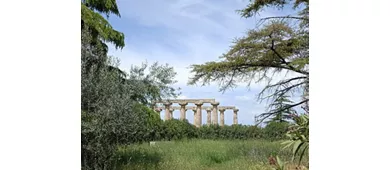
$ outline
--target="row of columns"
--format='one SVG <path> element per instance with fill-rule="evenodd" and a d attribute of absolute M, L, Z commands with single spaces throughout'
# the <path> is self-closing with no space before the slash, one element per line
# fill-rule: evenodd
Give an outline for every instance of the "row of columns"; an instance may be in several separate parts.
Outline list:
<path fill-rule="evenodd" d="M 218 108 L 219 102 L 213 102 L 212 104 L 211 102 L 212 108 L 206 108 L 207 114 L 207 125 L 214 124 L 218 124 L 218 109 L 220 113 L 220 120 L 219 124 L 224 127 L 224 113 L 226 109 L 222 107 L 223 108 Z M 200 127 L 202 123 L 202 108 L 203 102 L 200 101 L 195 103 L 196 107 L 192 109 L 194 113 L 194 124 L 196 127 Z M 169 120 L 173 118 L 173 113 L 174 109 L 172 108 L 171 107 L 172 103 L 164 103 L 165 109 L 165 120 Z M 186 113 L 187 109 L 186 106 L 189 102 L 181 102 L 179 103 L 180 107 L 180 120 L 184 120 L 186 117 Z M 233 118 L 233 124 L 238 124 L 238 117 L 237 115 L 239 110 L 234 108 L 233 111 L 234 111 Z M 163 109 L 156 109 L 156 110 L 159 114 L 162 110 Z"/>

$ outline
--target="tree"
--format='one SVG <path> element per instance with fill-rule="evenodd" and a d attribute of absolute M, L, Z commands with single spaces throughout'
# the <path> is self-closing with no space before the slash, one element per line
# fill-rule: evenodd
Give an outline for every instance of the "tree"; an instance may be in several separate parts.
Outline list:
<path fill-rule="evenodd" d="M 289 119 L 291 119 L 291 115 L 296 113 L 296 112 L 293 108 L 285 109 L 281 109 L 293 102 L 287 98 L 290 97 L 285 95 L 278 98 L 273 102 L 273 103 L 269 105 L 269 109 L 271 113 L 275 112 L 275 114 L 274 114 L 269 117 L 271 119 L 267 121 L 264 123 L 276 122 L 280 123 L 284 122 L 288 122 Z M 258 117 L 264 118 L 267 117 L 269 113 L 263 113 L 263 114 Z M 256 122 L 261 122 L 265 120 L 259 120 Z"/>
<path fill-rule="evenodd" d="M 98 65 L 98 71 L 100 68 L 107 67 L 112 71 L 116 72 L 121 75 L 125 73 L 117 67 L 113 67 L 109 65 L 105 65 L 107 58 L 108 47 L 106 43 L 113 43 L 116 48 L 122 48 L 125 46 L 124 39 L 124 34 L 114 29 L 110 24 L 101 14 L 105 14 L 108 18 L 112 13 L 120 18 L 120 14 L 115 0 L 81 0 L 81 29 L 87 31 L 91 37 L 89 44 L 83 44 L 82 48 L 88 49 L 88 52 L 91 53 L 87 61 L 86 66 L 88 70 L 93 65 Z"/>
<path fill-rule="evenodd" d="M 112 27 L 109 23 L 104 17 L 99 14 L 102 13 L 109 17 L 109 15 L 113 14 L 120 17 L 120 13 L 115 0 L 81 0 L 81 23 L 82 29 L 85 28 L 91 33 L 92 39 L 91 43 L 98 45 L 102 45 L 104 50 L 109 50 L 105 42 L 109 42 L 114 44 L 118 48 L 122 48 L 125 46 L 124 39 L 124 34 L 112 28 Z"/>
<path fill-rule="evenodd" d="M 147 66 L 146 64 L 141 68 L 134 66 L 129 74 L 122 76 L 108 67 L 100 67 L 97 65 L 89 65 L 90 55 L 95 55 L 87 51 L 91 49 L 97 52 L 94 54 L 105 55 L 105 52 L 97 47 L 91 45 L 92 36 L 87 30 L 83 30 L 82 34 L 82 45 L 90 48 L 81 48 L 81 73 L 82 77 L 81 82 L 81 104 L 82 112 L 81 117 L 82 121 L 81 132 L 82 165 L 83 169 L 114 169 L 113 156 L 117 145 L 128 144 L 145 141 L 150 139 L 150 118 L 152 113 L 156 113 L 145 105 L 152 98 L 161 98 L 161 96 L 169 96 L 175 93 L 174 89 L 169 86 L 176 81 L 172 80 L 176 74 L 171 66 L 161 66 L 156 63 L 150 68 L 150 73 L 145 76 L 144 71 Z M 118 61 L 110 57 L 102 64 L 114 68 L 118 68 Z"/>
<path fill-rule="evenodd" d="M 134 92 L 132 96 L 133 99 L 143 104 L 151 106 L 153 101 L 157 101 L 163 98 L 178 97 L 176 90 L 170 86 L 177 82 L 174 78 L 177 74 L 172 67 L 167 64 L 163 65 L 159 65 L 157 61 L 149 67 L 149 72 L 147 75 L 145 72 L 148 67 L 147 63 L 144 63 L 140 66 L 132 66 L 128 77 L 125 82 L 130 85 Z"/>
<path fill-rule="evenodd" d="M 213 62 L 206 62 L 205 64 L 193 65 L 191 67 L 194 76 L 190 78 L 189 84 L 192 85 L 201 82 L 202 86 L 217 81 L 220 85 L 220 91 L 224 91 L 230 88 L 234 88 L 238 82 L 246 82 L 249 87 L 252 82 L 266 82 L 265 88 L 257 94 L 260 103 L 264 100 L 271 101 L 271 103 L 277 103 L 281 98 L 287 94 L 293 94 L 297 93 L 303 96 L 303 90 L 308 96 L 309 72 L 309 13 L 308 0 L 254 0 L 244 9 L 239 11 L 242 17 L 248 18 L 253 16 L 266 7 L 275 7 L 282 9 L 288 4 L 293 2 L 293 9 L 298 10 L 297 16 L 275 16 L 260 19 L 258 27 L 249 31 L 246 36 L 235 40 L 233 45 L 228 52 L 220 57 L 223 61 Z M 309 103 L 308 97 L 304 97 L 299 101 L 291 104 L 287 104 L 283 107 L 278 109 L 273 109 L 264 114 L 257 115 L 257 120 L 263 120 L 282 111 Z M 294 76 L 288 77 L 284 76 L 282 80 L 276 80 L 274 75 L 284 73 L 282 72 L 294 73 Z"/>

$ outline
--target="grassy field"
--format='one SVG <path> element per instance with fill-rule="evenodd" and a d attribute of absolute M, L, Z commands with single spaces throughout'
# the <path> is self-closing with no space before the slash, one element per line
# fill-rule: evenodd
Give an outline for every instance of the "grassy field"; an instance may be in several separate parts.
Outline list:
<path fill-rule="evenodd" d="M 289 161 L 291 158 L 291 151 L 287 150 L 281 150 L 280 142 L 274 142 L 254 140 L 235 140 L 231 141 L 223 140 L 189 140 L 187 141 L 157 142 L 153 147 L 147 144 L 128 146 L 124 146 L 120 148 L 117 155 L 120 160 L 117 163 L 118 169 L 132 170 L 135 169 L 150 169 L 173 170 L 239 170 L 272 169 L 268 162 L 268 157 L 271 155 L 278 155 L 285 161 Z M 308 164 L 308 158 L 306 155 L 303 161 L 304 166 Z"/>

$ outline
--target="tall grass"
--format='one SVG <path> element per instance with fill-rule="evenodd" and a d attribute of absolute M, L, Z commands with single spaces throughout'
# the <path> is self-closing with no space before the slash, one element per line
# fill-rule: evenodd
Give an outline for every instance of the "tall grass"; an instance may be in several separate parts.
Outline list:
<path fill-rule="evenodd" d="M 120 147 L 116 155 L 116 161 L 117 169 L 133 170 L 134 169 L 153 169 L 170 170 L 215 169 L 243 170 L 258 169 L 272 169 L 268 162 L 268 157 L 277 155 L 284 160 L 290 160 L 292 152 L 288 150 L 281 150 L 280 141 L 270 142 L 268 141 L 254 140 L 183 140 L 182 141 L 158 142 L 153 146 L 149 146 L 149 144 L 145 144 Z M 308 156 L 305 156 L 303 163 L 307 165 L 308 161 Z"/>

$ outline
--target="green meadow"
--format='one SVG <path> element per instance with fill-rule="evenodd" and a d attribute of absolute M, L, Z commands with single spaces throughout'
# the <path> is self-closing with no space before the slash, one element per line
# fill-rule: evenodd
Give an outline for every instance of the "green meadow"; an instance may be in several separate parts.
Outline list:
<path fill-rule="evenodd" d="M 282 150 L 281 141 L 274 141 L 274 142 L 258 140 L 183 140 L 179 141 L 156 142 L 154 146 L 146 143 L 138 145 L 121 146 L 116 154 L 116 169 L 132 170 L 145 169 L 178 170 L 197 170 L 201 169 L 206 170 L 238 170 L 273 169 L 269 162 L 269 157 L 277 155 L 284 161 L 290 161 L 292 154 L 290 150 Z M 308 166 L 308 157 L 306 154 L 302 162 L 304 165 Z M 295 166 L 298 162 L 294 162 Z"/>

